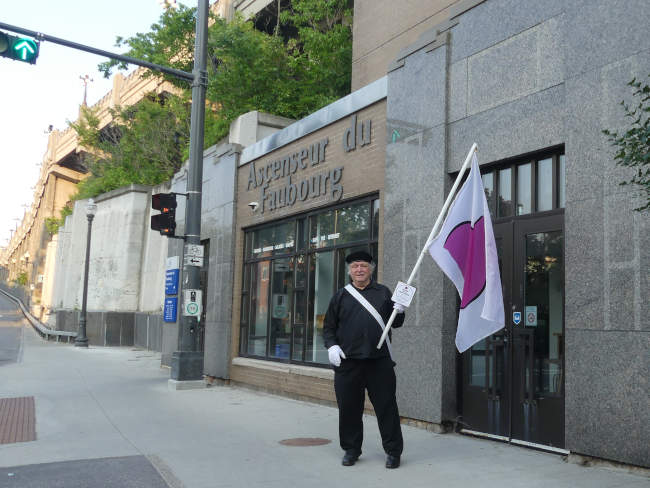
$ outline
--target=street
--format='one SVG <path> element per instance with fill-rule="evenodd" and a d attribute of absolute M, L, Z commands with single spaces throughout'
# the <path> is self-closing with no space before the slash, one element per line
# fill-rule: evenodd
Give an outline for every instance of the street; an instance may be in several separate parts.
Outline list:
<path fill-rule="evenodd" d="M 0 296 L 3 362 L 0 371 L 0 399 L 34 397 L 36 440 L 0 444 L 0 487 L 18 488 L 145 487 L 197 488 L 230 487 L 307 487 L 352 486 L 366 488 L 401 485 L 407 487 L 562 487 L 639 488 L 648 486 L 648 478 L 622 470 L 567 464 L 562 456 L 455 434 L 436 434 L 403 425 L 405 447 L 401 468 L 386 471 L 375 418 L 366 415 L 364 452 L 356 466 L 343 468 L 337 438 L 337 409 L 229 386 L 216 386 L 199 390 L 168 390 L 169 370 L 160 367 L 160 354 L 133 348 L 76 348 L 70 344 L 43 341 L 20 317 L 14 305 Z M 318 445 L 306 445 L 293 439 L 322 439 Z"/>

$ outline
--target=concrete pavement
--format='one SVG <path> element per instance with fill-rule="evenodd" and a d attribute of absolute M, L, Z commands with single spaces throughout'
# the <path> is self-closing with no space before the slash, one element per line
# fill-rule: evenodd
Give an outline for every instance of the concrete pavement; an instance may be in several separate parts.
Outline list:
<path fill-rule="evenodd" d="M 22 353 L 17 362 L 0 367 L 0 398 L 34 396 L 36 408 L 36 441 L 0 445 L 0 487 L 161 486 L 159 478 L 174 488 L 270 487 L 275 488 L 349 486 L 357 488 L 401 487 L 541 487 L 638 488 L 650 486 L 650 479 L 643 474 L 601 467 L 585 467 L 565 462 L 562 456 L 455 434 L 436 434 L 404 425 L 405 449 L 401 468 L 386 471 L 375 417 L 365 417 L 364 453 L 355 467 L 342 467 L 340 461 L 342 454 L 337 441 L 337 409 L 227 386 L 216 386 L 200 390 L 169 390 L 168 385 L 169 371 L 160 367 L 160 354 L 129 348 L 76 348 L 70 344 L 45 342 L 26 325 Z M 279 441 L 296 438 L 322 438 L 332 441 L 324 445 L 303 447 L 285 446 Z"/>

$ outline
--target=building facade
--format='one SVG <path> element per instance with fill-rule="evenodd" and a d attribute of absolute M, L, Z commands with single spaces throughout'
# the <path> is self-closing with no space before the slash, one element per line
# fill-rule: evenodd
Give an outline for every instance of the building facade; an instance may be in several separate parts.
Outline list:
<path fill-rule="evenodd" d="M 414 1 L 398 16 L 391 0 L 355 1 L 352 94 L 295 123 L 255 113 L 245 115 L 231 127 L 232 139 L 209 149 L 204 155 L 202 224 L 204 309 L 199 324 L 205 376 L 314 401 L 334 402 L 332 375 L 322 341 L 322 319 L 331 295 L 347 281 L 343 260 L 352 250 L 367 249 L 378 259 L 376 279 L 390 287 L 409 276 L 469 149 L 475 141 L 498 246 L 506 319 L 506 328 L 459 355 L 454 344 L 459 300 L 452 284 L 427 256 L 413 284 L 419 289 L 402 328 L 393 335 L 400 412 L 404 419 L 441 432 L 453 428 L 466 433 L 558 452 L 590 456 L 650 467 L 648 389 L 650 241 L 648 215 L 632 210 L 641 204 L 641 193 L 618 185 L 628 174 L 614 164 L 614 151 L 601 130 L 627 130 L 620 100 L 632 101 L 627 83 L 633 78 L 645 80 L 650 70 L 649 11 L 641 0 L 580 2 L 511 0 Z M 148 299 L 128 306 L 155 311 L 165 298 L 160 267 L 165 257 L 177 264 L 183 260 L 183 242 L 169 239 L 166 256 L 156 254 L 139 277 L 139 286 L 158 280 Z M 178 344 L 178 312 L 171 320 L 158 321 L 163 364 L 169 364 Z M 182 169 L 171 182 L 171 191 L 185 192 L 187 174 Z M 107 195 L 97 221 L 110 218 L 110 201 L 126 195 Z M 145 197 L 136 191 L 144 229 L 148 233 Z M 183 234 L 184 201 L 177 208 L 178 236 Z"/>
<path fill-rule="evenodd" d="M 431 261 L 424 262 L 413 284 L 419 289 L 403 328 L 394 334 L 400 413 L 405 418 L 519 444 L 604 458 L 642 466 L 650 465 L 647 446 L 650 437 L 647 398 L 649 329 L 648 280 L 650 274 L 648 216 L 632 210 L 640 204 L 641 193 L 617 185 L 627 174 L 616 166 L 603 129 L 624 130 L 626 124 L 619 102 L 632 96 L 626 84 L 633 78 L 645 79 L 650 71 L 650 42 L 644 32 L 650 16 L 642 2 L 516 2 L 492 0 L 443 3 L 435 8 L 423 1 L 405 15 L 400 36 L 411 41 L 380 69 L 385 60 L 376 49 L 361 46 L 365 27 L 373 30 L 378 46 L 393 44 L 369 18 L 393 2 L 355 2 L 355 60 L 364 69 L 352 94 L 242 151 L 237 167 L 232 322 L 228 378 L 237 383 L 320 401 L 333 401 L 332 377 L 320 333 L 324 311 L 333 292 L 345 283 L 344 255 L 361 247 L 378 256 L 378 280 L 390 286 L 407 278 L 470 146 L 476 143 L 499 250 L 507 327 L 459 356 L 454 345 L 458 303 L 456 290 Z M 432 25 L 415 36 L 407 31 L 430 21 Z"/>

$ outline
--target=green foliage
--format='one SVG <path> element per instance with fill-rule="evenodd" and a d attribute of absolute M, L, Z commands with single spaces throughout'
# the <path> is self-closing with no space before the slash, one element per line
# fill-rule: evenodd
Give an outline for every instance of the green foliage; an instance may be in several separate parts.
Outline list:
<path fill-rule="evenodd" d="M 147 33 L 138 33 L 133 37 L 126 39 L 119 36 L 116 40 L 116 47 L 129 47 L 127 55 L 153 63 L 189 72 L 193 70 L 194 44 L 195 8 L 189 8 L 180 4 L 178 9 L 166 9 L 157 23 L 151 24 L 151 31 Z M 128 65 L 115 60 L 111 60 L 100 64 L 98 68 L 105 78 L 110 77 L 112 68 L 126 69 Z M 171 82 L 183 88 L 188 88 L 188 82 L 169 75 L 163 75 Z M 149 71 L 148 76 L 155 75 Z"/>
<path fill-rule="evenodd" d="M 45 223 L 46 229 L 51 236 L 57 234 L 60 226 L 59 221 L 60 220 L 55 217 L 49 217 L 45 219 Z"/>
<path fill-rule="evenodd" d="M 297 114 L 301 117 L 336 100 L 350 92 L 352 53 L 352 34 L 351 30 L 353 14 L 351 2 L 344 0 L 294 0 L 290 5 L 289 9 L 281 13 L 280 17 L 283 24 L 290 24 L 298 29 L 298 37 L 288 42 L 289 53 L 292 67 L 300 82 L 300 91 L 297 100 Z"/>
<path fill-rule="evenodd" d="M 65 224 L 65 220 L 67 216 L 72 214 L 72 207 L 68 204 L 62 208 L 59 214 L 59 218 L 53 217 L 49 217 L 45 219 L 45 225 L 48 232 L 52 236 L 58 233 L 59 228 Z"/>
<path fill-rule="evenodd" d="M 101 131 L 99 127 L 100 121 L 94 108 L 82 107 L 82 115 L 76 123 L 70 123 L 78 135 L 81 144 L 91 151 L 86 160 L 92 175 L 78 185 L 78 193 L 74 199 L 86 199 L 131 184 L 156 185 L 169 179 L 180 167 L 186 156 L 181 149 L 187 147 L 189 137 L 189 104 L 181 97 L 169 95 L 162 98 L 152 94 L 142 99 L 137 105 L 125 108 L 117 107 L 111 109 L 112 123 Z"/>
<path fill-rule="evenodd" d="M 23 271 L 24 272 L 19 273 L 15 280 L 16 283 L 21 286 L 26 286 L 28 281 L 28 277 L 27 273 Z"/>
<path fill-rule="evenodd" d="M 350 90 L 352 43 L 351 25 L 352 11 L 350 0 L 291 0 L 287 9 L 280 14 L 281 24 L 297 31 L 297 37 L 286 42 L 280 37 L 255 30 L 252 24 L 239 16 L 229 22 L 217 17 L 211 19 L 208 34 L 208 83 L 206 94 L 208 107 L 205 124 L 205 146 L 208 147 L 227 135 L 230 124 L 235 118 L 249 111 L 258 110 L 291 118 L 301 118 L 348 94 Z M 118 46 L 128 46 L 127 55 L 190 72 L 193 67 L 194 25 L 193 15 L 195 10 L 182 7 L 177 10 L 169 9 L 162 15 L 159 23 L 152 25 L 152 31 L 126 39 L 118 39 Z M 121 65 L 115 60 L 99 65 L 105 76 L 109 76 L 113 67 Z M 185 89 L 188 100 L 190 95 L 186 82 L 166 76 L 168 80 Z"/>
<path fill-rule="evenodd" d="M 214 103 L 214 116 L 220 123 L 222 135 L 227 133 L 230 123 L 241 114 L 254 110 L 271 111 L 276 114 L 290 116 L 287 109 L 292 95 L 295 91 L 296 80 L 292 76 L 285 49 L 281 39 L 255 30 L 252 25 L 239 17 L 230 22 L 217 18 L 212 25 L 208 42 L 208 50 L 212 62 L 206 94 L 206 98 Z"/>
<path fill-rule="evenodd" d="M 249 111 L 258 110 L 290 118 L 299 119 L 348 94 L 350 90 L 352 43 L 351 25 L 352 17 L 351 0 L 291 0 L 278 19 L 287 31 L 297 32 L 297 38 L 285 40 L 276 32 L 272 35 L 256 30 L 252 23 L 239 16 L 229 22 L 217 17 L 212 17 L 208 31 L 208 83 L 206 91 L 206 105 L 204 147 L 209 147 L 227 135 L 231 123 L 239 116 Z M 81 119 L 72 125 L 79 135 L 81 143 L 93 153 L 88 165 L 92 175 L 80 184 L 78 198 L 87 198 L 132 183 L 155 185 L 170 178 L 188 156 L 190 88 L 187 81 L 163 75 L 179 89 L 180 94 L 165 99 L 163 104 L 153 97 L 146 99 L 134 108 L 116 108 L 113 113 L 114 121 L 109 129 L 100 130 L 100 121 L 92 109 L 84 109 Z M 129 39 L 117 38 L 117 47 L 129 47 L 125 55 L 189 72 L 193 71 L 195 9 L 182 6 L 177 9 L 167 9 L 147 34 L 139 33 Z M 107 61 L 98 67 L 108 78 L 112 69 L 126 67 L 117 61 Z"/>
<path fill-rule="evenodd" d="M 617 151 L 614 157 L 618 165 L 635 169 L 632 178 L 619 184 L 624 185 L 632 184 L 640 186 L 645 195 L 645 204 L 634 210 L 641 211 L 650 209 L 650 103 L 650 86 L 642 83 L 635 78 L 627 84 L 634 89 L 633 95 L 639 99 L 637 107 L 631 107 L 622 100 L 621 104 L 625 112 L 625 116 L 631 119 L 631 125 L 625 133 L 620 134 L 613 131 L 603 130 L 612 146 L 616 147 Z"/>

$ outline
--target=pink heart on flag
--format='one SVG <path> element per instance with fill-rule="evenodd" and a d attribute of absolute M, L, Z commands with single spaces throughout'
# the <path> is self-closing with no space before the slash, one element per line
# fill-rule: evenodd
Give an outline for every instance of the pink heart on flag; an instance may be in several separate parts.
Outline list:
<path fill-rule="evenodd" d="M 473 228 L 468 220 L 458 225 L 450 232 L 444 245 L 460 268 L 464 281 L 460 309 L 464 308 L 477 298 L 485 290 L 486 280 L 485 235 L 484 217 L 480 217 L 475 223 Z"/>

